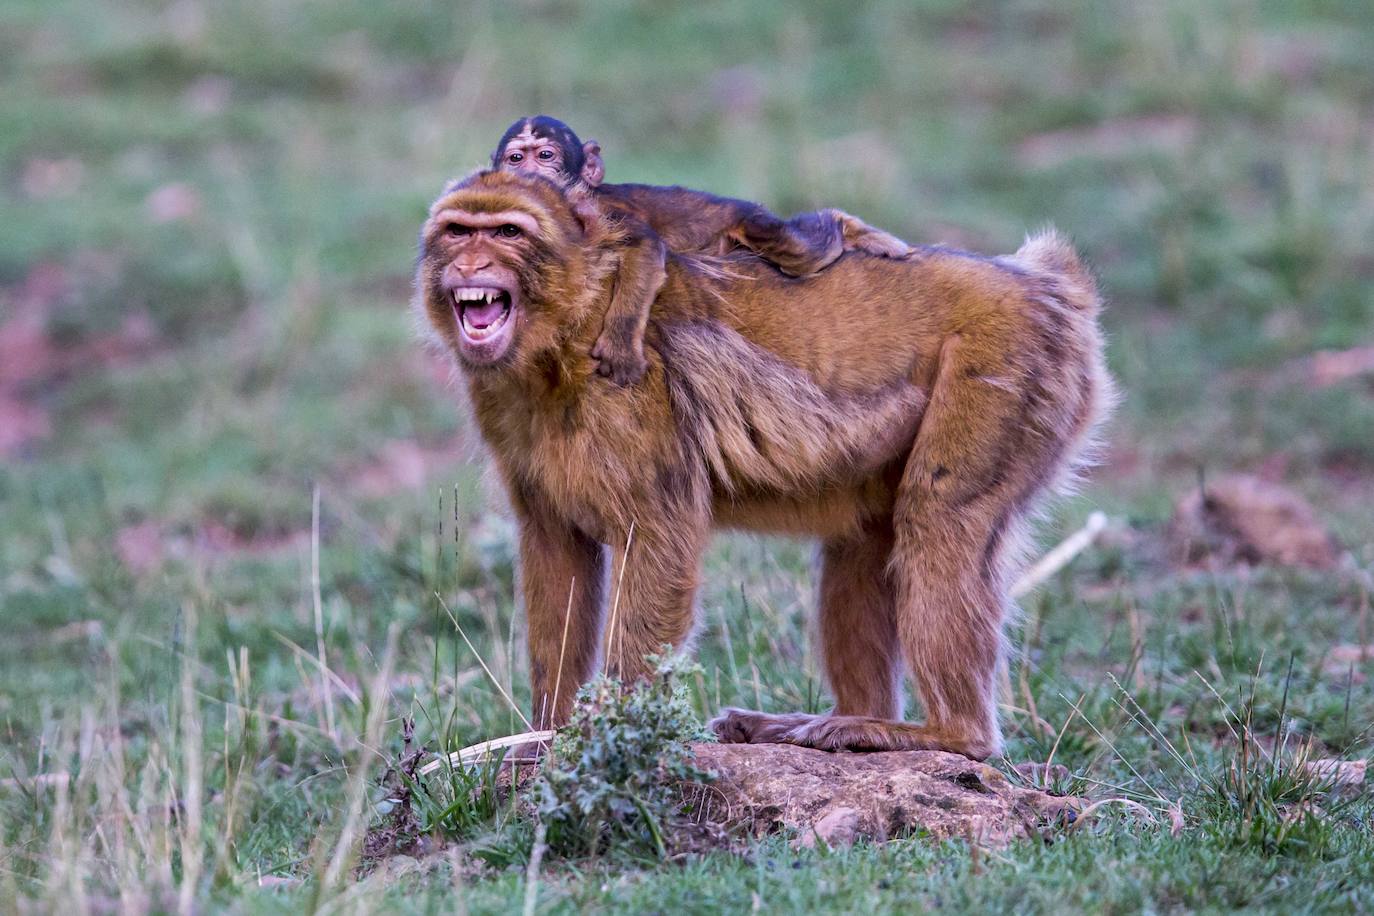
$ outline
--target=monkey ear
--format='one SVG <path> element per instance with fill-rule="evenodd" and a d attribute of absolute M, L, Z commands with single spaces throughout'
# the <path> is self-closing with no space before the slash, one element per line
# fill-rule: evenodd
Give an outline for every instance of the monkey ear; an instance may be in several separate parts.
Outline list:
<path fill-rule="evenodd" d="M 600 207 L 588 196 L 581 194 L 570 195 L 571 209 L 581 228 L 584 237 L 588 236 L 594 228 L 600 225 L 602 218 Z"/>
<path fill-rule="evenodd" d="M 594 140 L 587 140 L 583 146 L 584 162 L 581 173 L 582 180 L 589 187 L 598 187 L 604 180 L 605 171 L 599 143 Z"/>

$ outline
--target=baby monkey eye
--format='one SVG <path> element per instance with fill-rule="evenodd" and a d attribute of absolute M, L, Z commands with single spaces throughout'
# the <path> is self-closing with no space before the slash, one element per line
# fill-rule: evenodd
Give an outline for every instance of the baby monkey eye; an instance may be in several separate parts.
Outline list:
<path fill-rule="evenodd" d="M 522 161 L 524 157 L 522 153 L 514 152 L 508 155 L 508 161 L 512 163 L 518 163 Z"/>
<path fill-rule="evenodd" d="M 506 224 L 501 226 L 497 229 L 497 233 L 502 237 L 511 239 L 520 237 L 523 233 L 520 227 L 510 224 Z"/>
<path fill-rule="evenodd" d="M 538 157 L 542 160 L 549 160 L 553 158 L 553 152 L 548 149 L 544 149 L 538 152 Z"/>

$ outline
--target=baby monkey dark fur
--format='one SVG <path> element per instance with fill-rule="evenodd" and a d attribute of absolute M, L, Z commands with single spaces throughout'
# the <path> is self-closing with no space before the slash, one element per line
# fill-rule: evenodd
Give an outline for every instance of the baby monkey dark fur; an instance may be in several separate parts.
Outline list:
<path fill-rule="evenodd" d="M 559 185 L 578 208 L 595 208 L 584 213 L 588 218 L 598 213 L 620 222 L 624 238 L 616 287 L 592 352 L 600 374 L 623 386 L 640 381 L 647 366 L 643 348 L 650 308 L 666 278 L 665 263 L 668 252 L 722 255 L 737 247 L 746 247 L 788 276 L 805 277 L 825 269 L 846 251 L 855 250 L 882 257 L 905 258 L 913 251 L 905 242 L 842 211 L 830 209 L 800 214 L 785 221 L 760 204 L 681 187 L 638 184 L 607 184 L 600 146 L 594 139 L 583 142 L 568 125 L 552 117 L 541 115 L 517 120 L 504 133 L 492 157 L 493 169 L 541 175 Z"/>

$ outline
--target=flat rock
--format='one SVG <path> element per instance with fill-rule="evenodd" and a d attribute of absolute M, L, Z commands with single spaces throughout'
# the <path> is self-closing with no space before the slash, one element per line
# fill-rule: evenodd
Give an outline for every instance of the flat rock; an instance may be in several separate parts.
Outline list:
<path fill-rule="evenodd" d="M 696 744 L 693 749 L 698 766 L 717 774 L 704 803 L 718 807 L 707 815 L 712 821 L 762 834 L 786 828 L 797 832 L 800 844 L 844 845 L 861 838 L 878 841 L 915 834 L 937 838 L 970 838 L 987 845 L 1002 845 L 1014 838 L 1036 834 L 1046 825 L 1072 823 L 1080 800 L 1015 785 L 998 769 L 954 754 L 931 751 L 834 753 L 780 744 Z"/>

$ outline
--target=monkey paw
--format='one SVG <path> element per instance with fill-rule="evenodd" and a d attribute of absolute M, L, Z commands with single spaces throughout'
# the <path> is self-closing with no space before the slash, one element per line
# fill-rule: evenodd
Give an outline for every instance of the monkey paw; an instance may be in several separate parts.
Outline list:
<path fill-rule="evenodd" d="M 770 714 L 735 708 L 726 708 L 708 724 L 721 743 L 785 743 L 785 734 L 817 718 L 813 715 L 800 713 L 784 714 Z"/>
<path fill-rule="evenodd" d="M 853 241 L 853 247 L 857 250 L 873 256 L 901 260 L 909 257 L 917 250 L 900 239 L 881 230 L 872 230 Z"/>
<path fill-rule="evenodd" d="M 592 350 L 592 356 L 598 360 L 597 371 L 599 375 L 610 378 L 617 386 L 625 387 L 639 382 L 644 376 L 648 368 L 648 364 L 642 353 L 617 341 L 612 335 L 602 334 L 598 339 Z"/>

